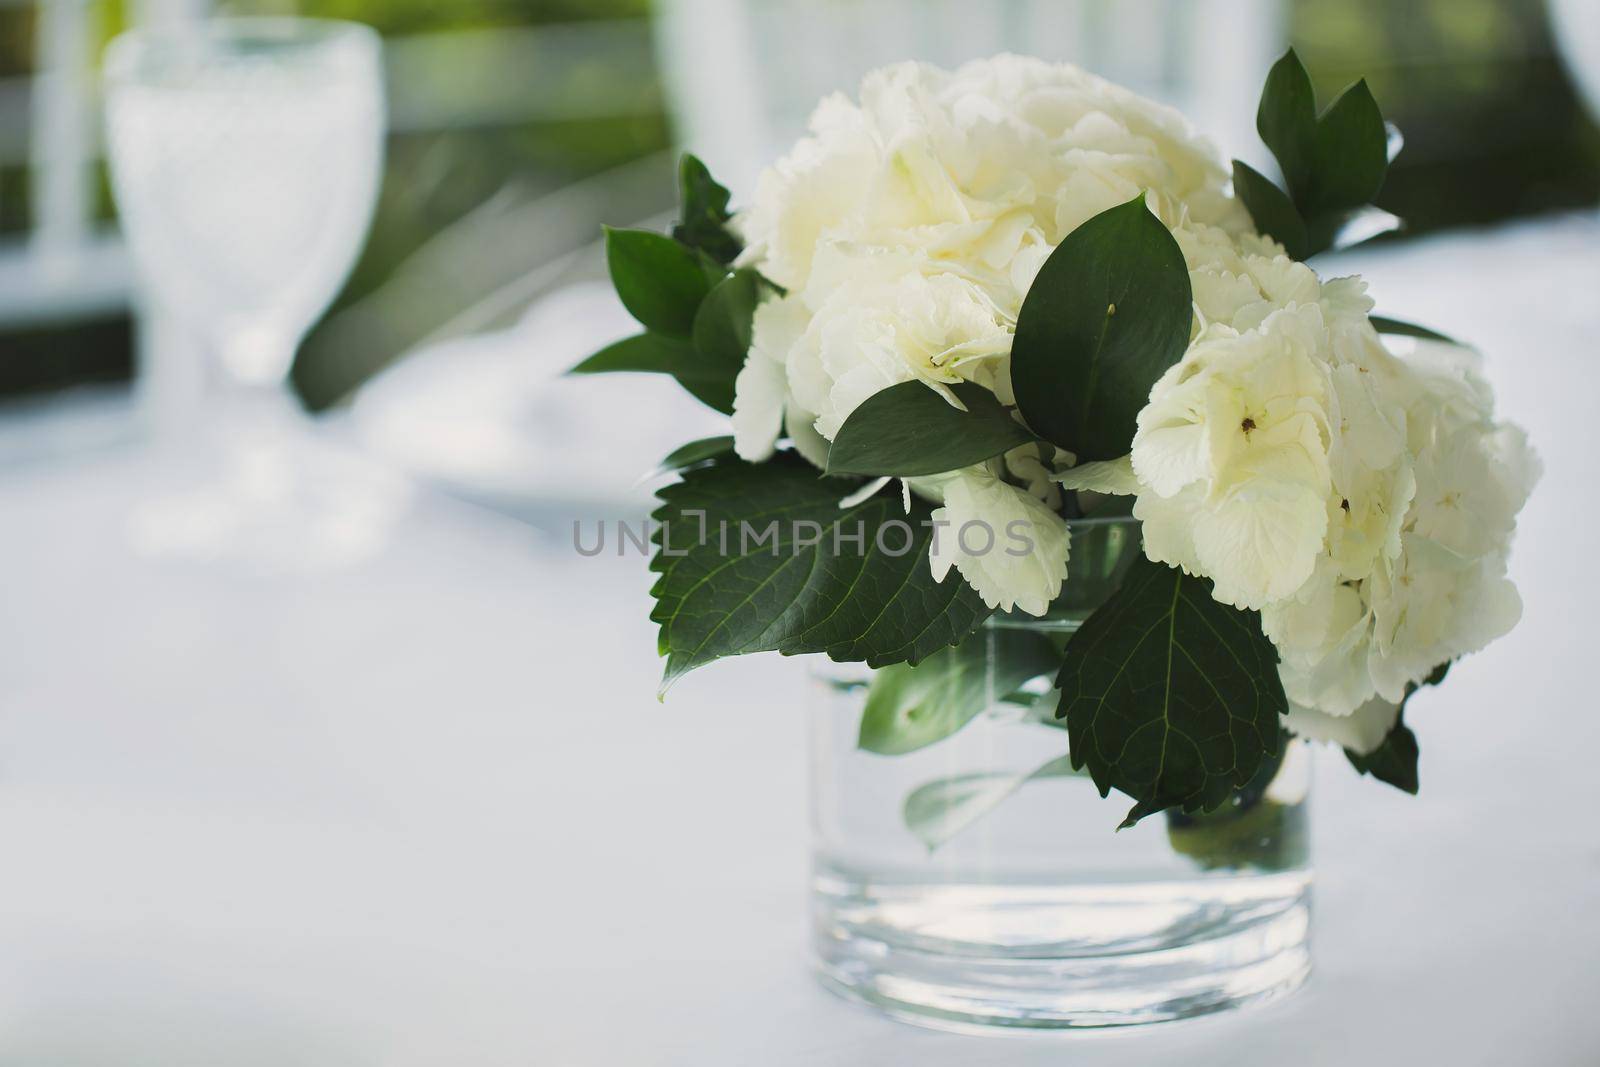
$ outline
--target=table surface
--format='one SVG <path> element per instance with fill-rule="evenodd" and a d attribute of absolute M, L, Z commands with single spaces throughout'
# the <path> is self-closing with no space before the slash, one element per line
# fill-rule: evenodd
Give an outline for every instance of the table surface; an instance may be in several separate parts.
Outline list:
<path fill-rule="evenodd" d="M 1369 275 L 1384 312 L 1449 327 L 1485 347 L 1503 412 L 1528 427 L 1548 470 L 1525 514 L 1513 568 L 1527 605 L 1522 627 L 1413 703 L 1425 789 L 1416 800 L 1354 775 L 1333 751 L 1320 754 L 1315 795 L 1316 975 L 1300 995 L 1254 1011 L 1133 1032 L 987 1039 L 919 1031 L 834 999 L 814 985 L 806 967 L 806 841 L 800 663 L 764 656 L 716 665 L 687 679 L 659 706 L 642 561 L 574 557 L 565 531 L 522 523 L 432 491 L 419 492 L 375 559 L 334 572 L 269 576 L 134 553 L 125 534 L 129 509 L 175 477 L 163 451 L 135 441 L 7 464 L 0 472 L 0 856 L 0 1063 L 22 1065 L 751 1065 L 1133 1063 L 1180 1055 L 1195 1064 L 1595 1064 L 1600 1054 L 1600 821 L 1593 783 L 1600 724 L 1584 673 L 1593 654 L 1597 357 L 1600 328 L 1600 218 L 1568 217 L 1350 255 L 1338 266 Z"/>

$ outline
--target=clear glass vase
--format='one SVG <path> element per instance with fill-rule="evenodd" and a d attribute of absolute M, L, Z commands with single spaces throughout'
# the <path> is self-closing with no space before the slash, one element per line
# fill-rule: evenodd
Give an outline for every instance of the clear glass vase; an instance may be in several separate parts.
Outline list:
<path fill-rule="evenodd" d="M 857 664 L 820 664 L 814 672 L 811 736 L 814 944 L 820 976 L 827 987 L 907 1021 L 946 1028 L 995 1027 L 1049 1029 L 1127 1025 L 1183 1018 L 1265 1000 L 1298 988 L 1309 972 L 1310 869 L 1307 830 L 1308 755 L 1298 743 L 1219 811 L 1195 817 L 1163 812 L 1118 832 L 1131 801 L 1117 793 L 1102 799 L 1087 774 L 1072 771 L 1048 673 L 1019 681 L 1015 642 L 1050 642 L 1057 650 L 1112 591 L 1140 541 L 1130 519 L 1074 522 L 1072 572 L 1062 598 L 1046 619 L 998 617 L 972 639 L 964 665 L 948 665 L 920 690 L 936 696 L 919 704 L 905 667 L 873 672 Z M 955 712 L 964 725 L 926 745 L 873 744 L 873 726 L 862 722 L 871 698 L 882 712 L 885 698 L 900 698 L 901 725 L 915 731 Z"/>

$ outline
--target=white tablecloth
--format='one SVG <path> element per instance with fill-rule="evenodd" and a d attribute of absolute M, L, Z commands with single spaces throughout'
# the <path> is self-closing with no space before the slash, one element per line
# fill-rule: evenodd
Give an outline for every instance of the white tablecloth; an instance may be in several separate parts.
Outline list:
<path fill-rule="evenodd" d="M 1595 787 L 1600 725 L 1589 679 L 1596 662 L 1595 492 L 1600 351 L 1600 220 L 1568 218 L 1504 231 L 1447 237 L 1345 260 L 1371 277 L 1383 311 L 1446 327 L 1487 349 L 1503 412 L 1527 425 L 1549 469 L 1525 516 L 1514 568 L 1527 604 L 1522 627 L 1413 703 L 1425 787 L 1417 800 L 1355 776 L 1335 752 L 1321 760 L 1315 794 L 1318 971 L 1302 994 L 1260 1010 L 1137 1032 L 987 1039 L 922 1032 L 835 1000 L 812 984 L 806 962 L 803 730 L 796 663 L 767 656 L 716 665 L 683 681 L 660 706 L 642 560 L 574 557 L 563 531 L 548 534 L 428 492 L 418 498 L 380 557 L 346 572 L 253 579 L 215 567 L 135 556 L 123 534 L 130 506 L 172 480 L 160 454 L 137 443 L 12 464 L 0 473 L 0 1060 L 7 1065 L 595 1065 L 1116 1064 L 1596 1064 L 1600 1055 L 1600 816 Z"/>

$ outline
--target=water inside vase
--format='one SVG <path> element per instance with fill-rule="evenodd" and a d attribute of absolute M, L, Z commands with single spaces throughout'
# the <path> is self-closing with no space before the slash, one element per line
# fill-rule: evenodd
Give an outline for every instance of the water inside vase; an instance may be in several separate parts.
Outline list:
<path fill-rule="evenodd" d="M 835 990 L 915 1022 L 944 1026 L 1069 1028 L 1160 1021 L 1261 1000 L 1297 987 L 1309 969 L 1308 753 L 1297 742 L 1222 809 L 1195 817 L 1167 811 L 1117 830 L 1132 801 L 1116 792 L 1103 799 L 1086 774 L 1072 770 L 1048 675 L 1018 685 L 1002 644 L 1019 635 L 1061 646 L 1119 579 L 1124 552 L 1138 543 L 1111 525 L 1099 532 L 1079 603 L 1064 602 L 1045 620 L 997 619 L 984 632 L 972 697 L 979 712 L 949 735 L 912 750 L 883 754 L 863 745 L 863 715 L 875 674 L 859 664 L 819 664 L 813 674 L 811 724 L 814 943 L 823 980 Z"/>

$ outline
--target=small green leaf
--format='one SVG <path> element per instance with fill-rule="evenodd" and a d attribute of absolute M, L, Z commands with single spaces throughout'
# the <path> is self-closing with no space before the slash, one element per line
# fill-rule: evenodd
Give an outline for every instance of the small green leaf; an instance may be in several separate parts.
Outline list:
<path fill-rule="evenodd" d="M 663 458 L 658 467 L 658 473 L 681 470 L 720 456 L 731 454 L 734 449 L 734 438 L 730 436 L 718 436 L 693 441 L 681 446 Z"/>
<path fill-rule="evenodd" d="M 1075 776 L 1069 755 L 1063 755 L 1044 764 L 1029 773 L 981 772 L 940 778 L 919 787 L 909 794 L 903 806 L 903 817 L 907 827 L 930 851 L 935 850 L 988 814 L 1030 781 Z"/>
<path fill-rule="evenodd" d="M 1369 204 L 1381 190 L 1388 169 L 1387 133 L 1380 109 L 1363 79 L 1347 88 L 1317 121 L 1315 159 L 1310 186 L 1304 197 L 1303 209 L 1309 216 L 1346 211 Z"/>
<path fill-rule="evenodd" d="M 621 301 L 636 320 L 651 331 L 676 337 L 689 337 L 701 302 L 710 290 L 715 278 L 696 251 L 664 235 L 642 230 L 608 229 L 605 234 L 608 264 L 613 283 Z"/>
<path fill-rule="evenodd" d="M 1458 343 L 1451 338 L 1429 328 L 1389 317 L 1371 315 L 1370 321 L 1375 329 L 1381 334 L 1412 337 L 1454 344 Z"/>
<path fill-rule="evenodd" d="M 939 474 L 978 463 L 1036 439 L 987 389 L 972 383 L 955 384 L 951 389 L 968 409 L 962 412 L 921 381 L 904 382 L 874 394 L 854 410 L 837 433 L 828 455 L 829 474 L 910 477 Z"/>
<path fill-rule="evenodd" d="M 1303 260 L 1332 247 L 1351 244 L 1398 227 L 1400 221 L 1388 213 L 1368 206 L 1383 185 L 1391 155 L 1390 131 L 1364 80 L 1347 88 L 1319 117 L 1309 77 L 1292 48 L 1270 70 L 1258 112 L 1258 132 L 1279 161 L 1288 190 L 1286 194 L 1257 172 L 1235 161 L 1235 190 L 1250 211 L 1258 229 L 1282 242 L 1292 257 Z"/>
<path fill-rule="evenodd" d="M 1418 764 L 1420 747 L 1414 734 L 1403 722 L 1403 712 L 1382 743 L 1373 752 L 1363 755 L 1346 748 L 1346 757 L 1355 769 L 1364 775 L 1368 774 L 1414 796 L 1419 790 Z"/>
<path fill-rule="evenodd" d="M 1188 811 L 1213 811 L 1253 779 L 1264 762 L 1276 758 L 1284 742 L 1279 718 L 1288 708 L 1279 678 L 1277 652 L 1262 632 L 1259 614 L 1219 603 L 1211 596 L 1210 583 L 1142 557 L 1135 560 L 1119 591 L 1084 623 L 1068 644 L 1057 684 L 1062 696 L 1058 717 L 1066 718 L 1074 766 L 1087 766 L 1103 796 L 1114 787 L 1136 800 L 1125 825 L 1174 805 Z"/>
<path fill-rule="evenodd" d="M 1304 260 L 1310 252 L 1306 225 L 1290 198 L 1277 185 L 1242 161 L 1235 160 L 1233 174 L 1235 192 L 1249 212 L 1258 231 L 1273 238 L 1285 246 L 1287 254 L 1293 259 Z"/>
<path fill-rule="evenodd" d="M 1276 158 L 1295 201 L 1301 203 L 1312 186 L 1317 157 L 1316 112 L 1314 92 L 1308 73 L 1292 47 L 1271 68 L 1265 83 L 1257 114 L 1257 129 L 1261 138 Z"/>
<path fill-rule="evenodd" d="M 679 364 L 693 359 L 693 347 L 682 340 L 651 333 L 643 333 L 613 343 L 585 359 L 570 369 L 569 374 L 617 373 L 621 372 L 676 373 Z"/>
<path fill-rule="evenodd" d="M 708 362 L 724 368 L 730 385 L 743 365 L 750 346 L 754 311 L 762 298 L 765 283 L 754 270 L 739 270 L 730 274 L 714 287 L 702 302 L 694 320 L 692 333 L 695 346 Z"/>
<path fill-rule="evenodd" d="M 681 481 L 660 490 L 652 569 L 658 572 L 651 618 L 661 626 L 658 648 L 668 659 L 663 687 L 693 668 L 727 656 L 774 650 L 786 655 L 822 652 L 839 661 L 863 661 L 873 668 L 901 662 L 918 663 L 944 647 L 961 642 L 993 613 L 957 574 L 940 583 L 933 579 L 928 557 L 932 506 L 915 498 L 907 515 L 897 494 L 879 494 L 845 509 L 839 502 L 860 488 L 860 481 L 821 477 L 807 462 L 786 453 L 758 465 L 723 456 L 686 471 Z"/>
<path fill-rule="evenodd" d="M 895 664 L 881 669 L 873 675 L 860 727 L 859 748 L 882 755 L 896 755 L 914 751 L 950 736 L 983 711 L 1030 680 L 1053 672 L 1060 658 L 1053 644 L 1040 633 L 1011 627 L 982 630 L 956 646 L 941 650 L 917 665 Z"/>
<path fill-rule="evenodd" d="M 710 362 L 688 341 L 647 332 L 615 343 L 584 360 L 568 372 L 574 374 L 629 372 L 665 373 L 674 376 L 683 387 L 703 403 L 725 414 L 731 414 L 733 402 L 733 377 L 726 366 Z"/>
<path fill-rule="evenodd" d="M 1089 219 L 1068 235 L 1044 264 L 1027 295 L 1018 318 L 1011 359 L 1012 379 L 1019 406 L 1030 427 L 1049 441 L 1076 454 L 1079 462 L 1112 459 L 1128 454 L 1137 418 L 1156 379 L 1181 357 L 1189 342 L 1192 317 L 1192 295 L 1184 256 L 1167 228 L 1147 209 L 1142 195 Z"/>
<path fill-rule="evenodd" d="M 1404 723 L 1404 710 L 1411 697 L 1423 686 L 1437 686 L 1445 680 L 1453 661 L 1447 661 L 1434 669 L 1421 683 L 1408 686 L 1398 710 L 1395 723 L 1380 745 L 1370 753 L 1362 754 L 1347 748 L 1344 753 L 1352 766 L 1363 775 L 1367 774 L 1415 796 L 1419 790 L 1419 746 L 1415 735 Z"/>
<path fill-rule="evenodd" d="M 681 203 L 680 222 L 673 228 L 672 236 L 684 244 L 702 251 L 722 265 L 731 263 L 742 250 L 742 241 L 726 226 L 732 216 L 728 209 L 730 192 L 714 180 L 703 163 L 692 154 L 684 154 L 680 164 L 680 191 Z"/>
<path fill-rule="evenodd" d="M 1390 233 L 1397 232 L 1403 228 L 1403 220 L 1389 212 L 1372 205 L 1366 205 L 1346 211 L 1334 212 L 1320 218 L 1316 233 L 1312 234 L 1312 245 L 1320 250 L 1343 251 Z"/>

